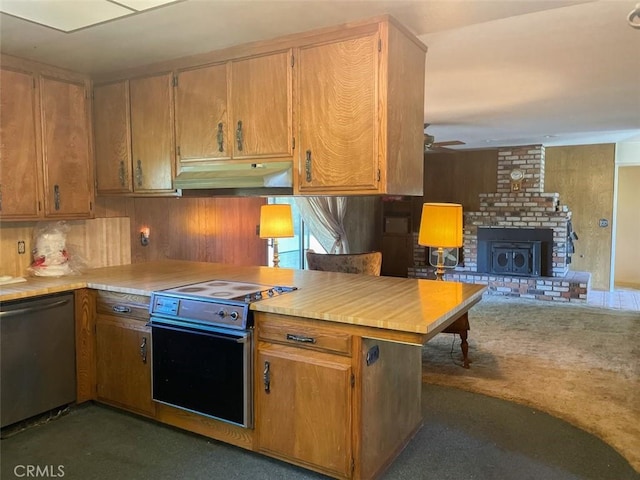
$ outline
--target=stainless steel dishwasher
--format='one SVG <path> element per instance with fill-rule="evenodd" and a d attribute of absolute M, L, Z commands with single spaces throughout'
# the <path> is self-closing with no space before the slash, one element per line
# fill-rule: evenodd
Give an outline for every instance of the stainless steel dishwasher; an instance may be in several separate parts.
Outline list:
<path fill-rule="evenodd" d="M 22 300 L 3 302 L 0 306 L 0 426 L 3 427 L 76 401 L 74 305 L 72 292 L 54 295 L 43 296 Z"/>

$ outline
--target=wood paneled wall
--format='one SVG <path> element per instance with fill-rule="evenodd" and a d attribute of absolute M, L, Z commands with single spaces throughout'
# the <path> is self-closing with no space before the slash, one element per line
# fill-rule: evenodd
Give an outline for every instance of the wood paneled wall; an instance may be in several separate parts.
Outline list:
<path fill-rule="evenodd" d="M 376 251 L 381 249 L 381 235 L 382 231 L 381 222 L 381 197 L 377 196 L 360 196 L 356 197 L 349 197 L 344 222 L 351 253 Z"/>
<path fill-rule="evenodd" d="M 166 198 L 141 198 L 99 197 L 96 202 L 96 216 L 104 217 L 125 216 L 130 218 L 131 228 L 131 259 L 133 263 L 164 259 L 175 259 L 225 263 L 239 265 L 266 265 L 267 257 L 266 241 L 259 238 L 257 231 L 260 213 L 260 206 L 266 202 L 266 198 L 256 197 Z M 144 227 L 150 228 L 150 241 L 148 246 L 142 246 L 140 240 L 140 230 Z"/>
<path fill-rule="evenodd" d="M 131 263 L 130 230 L 129 219 L 118 216 L 103 218 L 88 220 L 69 221 L 65 223 L 68 228 L 66 240 L 67 249 L 73 261 L 75 266 L 79 267 L 93 268 L 128 264 Z M 0 258 L 0 274 L 14 276 L 24 276 L 28 274 L 27 269 L 32 262 L 32 251 L 34 247 L 34 229 L 48 225 L 55 225 L 55 221 L 49 222 L 3 222 L 0 229 L 0 250 L 2 254 Z M 25 254 L 18 254 L 18 241 L 25 241 Z"/>
<path fill-rule="evenodd" d="M 571 270 L 592 272 L 592 288 L 605 290 L 609 289 L 611 261 L 614 175 L 615 163 L 615 146 L 611 144 L 559 147 L 546 147 L 545 152 L 545 192 L 559 192 L 561 204 L 567 205 L 572 213 L 572 226 L 579 238 L 575 243 L 575 253 L 572 257 Z M 599 224 L 601 219 L 608 221 L 608 226 L 602 228 Z"/>
<path fill-rule="evenodd" d="M 497 149 L 492 149 L 483 150 L 465 151 L 446 153 L 433 153 L 425 154 L 424 179 L 424 202 L 445 202 L 462 203 L 464 211 L 479 211 L 479 199 L 478 194 L 496 192 L 497 188 Z"/>

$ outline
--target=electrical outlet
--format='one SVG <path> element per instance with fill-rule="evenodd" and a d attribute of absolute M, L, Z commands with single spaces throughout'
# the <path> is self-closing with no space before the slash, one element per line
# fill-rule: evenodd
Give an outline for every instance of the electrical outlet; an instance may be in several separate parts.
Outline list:
<path fill-rule="evenodd" d="M 26 249 L 25 248 L 25 241 L 21 241 L 18 241 L 18 254 L 25 254 Z"/>

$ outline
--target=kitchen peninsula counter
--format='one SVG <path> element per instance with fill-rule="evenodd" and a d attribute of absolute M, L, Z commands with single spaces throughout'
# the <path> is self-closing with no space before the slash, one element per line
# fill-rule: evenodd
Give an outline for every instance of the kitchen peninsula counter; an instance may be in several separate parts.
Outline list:
<path fill-rule="evenodd" d="M 281 268 L 244 266 L 172 260 L 91 269 L 82 274 L 63 277 L 28 277 L 26 282 L 0 286 L 0 302 L 84 288 L 148 296 L 154 291 L 215 279 L 274 285 L 296 286 L 297 290 L 287 294 L 253 303 L 251 308 L 256 311 L 327 321 L 406 333 L 408 343 L 422 343 L 441 331 L 454 319 L 480 300 L 485 287 L 479 285 L 393 277 L 382 277 Z"/>
<path fill-rule="evenodd" d="M 422 366 L 421 345 L 459 320 L 466 320 L 468 310 L 481 299 L 485 287 L 472 284 L 315 271 L 170 260 L 93 269 L 79 275 L 60 278 L 39 277 L 0 287 L 1 302 L 76 290 L 76 358 L 78 403 L 90 400 L 106 403 L 181 428 L 338 478 L 349 479 L 377 479 L 422 426 L 421 388 Z M 152 370 L 146 359 L 147 338 L 151 333 L 146 305 L 152 292 L 211 280 L 222 280 L 262 284 L 268 286 L 295 286 L 296 290 L 249 304 L 256 317 L 251 339 L 253 374 L 251 372 L 253 428 L 246 428 L 154 401 L 151 394 Z M 111 311 L 109 300 L 131 302 L 131 310 L 121 318 Z"/>

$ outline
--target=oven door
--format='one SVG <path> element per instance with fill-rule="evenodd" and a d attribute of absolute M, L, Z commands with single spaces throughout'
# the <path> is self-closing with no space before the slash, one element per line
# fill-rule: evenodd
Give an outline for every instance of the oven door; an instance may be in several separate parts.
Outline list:
<path fill-rule="evenodd" d="M 234 330 L 204 325 L 194 325 L 179 321 L 152 316 L 150 322 L 152 328 L 153 368 L 153 399 L 159 402 L 241 426 L 249 428 L 253 427 L 252 376 L 252 332 L 248 330 Z"/>

